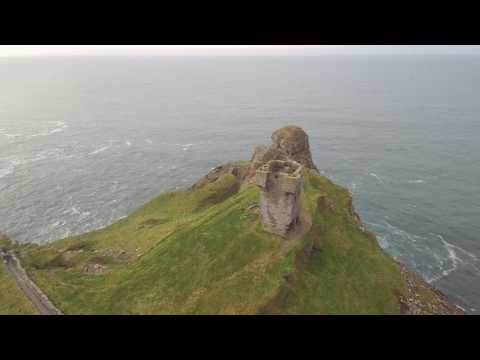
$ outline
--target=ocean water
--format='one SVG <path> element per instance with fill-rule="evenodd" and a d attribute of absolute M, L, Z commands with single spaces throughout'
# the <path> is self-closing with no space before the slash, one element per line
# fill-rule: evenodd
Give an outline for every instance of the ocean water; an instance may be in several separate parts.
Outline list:
<path fill-rule="evenodd" d="M 289 123 L 301 125 L 309 134 L 314 160 L 323 173 L 353 191 L 356 208 L 369 229 L 376 233 L 380 244 L 384 249 L 440 289 L 470 313 L 480 312 L 480 57 L 458 56 L 330 56 L 302 58 L 219 58 L 91 57 L 0 59 L 0 230 L 19 242 L 43 243 L 105 226 L 123 217 L 161 192 L 188 186 L 215 166 L 230 160 L 250 158 L 255 144 L 269 145 L 272 131 Z"/>

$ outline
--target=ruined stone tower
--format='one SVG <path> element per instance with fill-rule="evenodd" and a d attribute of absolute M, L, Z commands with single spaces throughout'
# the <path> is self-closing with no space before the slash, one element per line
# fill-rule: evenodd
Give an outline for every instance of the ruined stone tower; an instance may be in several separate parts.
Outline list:
<path fill-rule="evenodd" d="M 256 184 L 261 188 L 260 207 L 261 217 L 263 225 L 266 231 L 282 236 L 286 236 L 289 231 L 293 230 L 298 223 L 301 209 L 300 197 L 303 186 L 303 166 L 294 160 L 270 160 L 256 171 Z"/>

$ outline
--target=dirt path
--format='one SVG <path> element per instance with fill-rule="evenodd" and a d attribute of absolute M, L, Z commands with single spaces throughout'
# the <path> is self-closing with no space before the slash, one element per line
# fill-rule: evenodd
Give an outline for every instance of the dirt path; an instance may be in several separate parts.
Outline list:
<path fill-rule="evenodd" d="M 19 288 L 28 299 L 30 300 L 41 315 L 63 315 L 50 301 L 47 297 L 34 283 L 28 276 L 14 252 L 9 250 L 0 248 L 0 257 L 3 261 L 9 273 L 15 280 Z"/>

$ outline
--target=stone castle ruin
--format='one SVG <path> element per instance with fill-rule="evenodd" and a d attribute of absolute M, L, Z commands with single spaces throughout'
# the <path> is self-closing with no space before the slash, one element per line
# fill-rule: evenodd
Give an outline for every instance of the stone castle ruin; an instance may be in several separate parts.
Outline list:
<path fill-rule="evenodd" d="M 313 161 L 310 149 L 308 136 L 302 128 L 291 124 L 275 131 L 272 135 L 272 142 L 271 147 L 257 146 L 249 163 L 245 166 L 233 163 L 223 165 L 211 170 L 209 174 L 193 185 L 190 189 L 197 189 L 215 181 L 222 176 L 228 174 L 233 175 L 241 182 L 240 189 L 245 188 L 250 184 L 256 184 L 261 188 L 260 207 L 261 220 L 266 231 L 285 237 L 295 236 L 296 230 L 302 230 L 301 206 L 300 199 L 303 186 L 303 170 L 319 172 Z"/>
<path fill-rule="evenodd" d="M 284 237 L 299 224 L 301 207 L 300 197 L 303 186 L 303 166 L 297 162 L 292 160 L 271 160 L 256 170 L 256 184 L 261 188 L 260 207 L 261 217 L 264 228 L 267 231 Z"/>
<path fill-rule="evenodd" d="M 290 125 L 275 131 L 272 135 L 272 145 L 268 148 L 260 146 L 256 148 L 252 158 L 247 178 L 254 182 L 261 188 L 260 207 L 261 220 L 266 231 L 282 236 L 287 237 L 301 227 L 301 194 L 303 187 L 303 170 L 307 169 L 318 172 L 318 169 L 313 162 L 310 150 L 308 136 L 302 128 L 294 125 Z"/>

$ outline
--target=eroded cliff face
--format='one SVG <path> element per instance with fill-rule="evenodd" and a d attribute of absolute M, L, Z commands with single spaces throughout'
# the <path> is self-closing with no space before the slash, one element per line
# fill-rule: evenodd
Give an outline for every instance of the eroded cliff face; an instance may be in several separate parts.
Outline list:
<path fill-rule="evenodd" d="M 190 190 L 195 190 L 200 188 L 208 184 L 217 181 L 221 177 L 229 174 L 234 176 L 242 182 L 246 177 L 249 169 L 249 165 L 244 162 L 238 162 L 236 163 L 229 163 L 215 167 L 205 176 L 191 186 Z"/>

